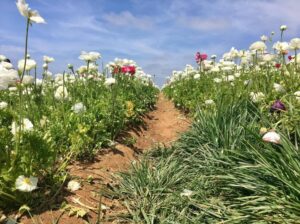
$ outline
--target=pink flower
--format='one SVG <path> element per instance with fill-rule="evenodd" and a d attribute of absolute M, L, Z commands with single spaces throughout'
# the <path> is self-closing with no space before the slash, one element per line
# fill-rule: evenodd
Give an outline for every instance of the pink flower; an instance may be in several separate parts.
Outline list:
<path fill-rule="evenodd" d="M 128 73 L 132 75 L 134 75 L 136 71 L 136 70 L 135 66 L 133 66 L 127 65 L 129 66 L 124 66 L 121 68 L 121 72 L 124 73 Z"/>
<path fill-rule="evenodd" d="M 200 52 L 197 52 L 195 56 L 195 59 L 197 63 L 201 63 L 199 62 L 206 60 L 208 56 L 206 55 L 208 54 L 200 54 Z"/>

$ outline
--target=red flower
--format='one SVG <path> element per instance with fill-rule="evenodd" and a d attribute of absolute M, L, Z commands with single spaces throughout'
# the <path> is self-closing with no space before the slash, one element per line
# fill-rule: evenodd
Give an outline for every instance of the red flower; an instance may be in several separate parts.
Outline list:
<path fill-rule="evenodd" d="M 290 54 L 288 57 L 289 60 L 292 60 L 293 58 Z"/>
<path fill-rule="evenodd" d="M 131 66 L 127 65 L 129 66 L 124 66 L 121 68 L 121 72 L 124 73 L 128 73 L 132 75 L 134 75 L 136 71 L 136 70 L 135 66 Z"/>
<path fill-rule="evenodd" d="M 112 72 L 112 74 L 116 74 L 120 73 L 120 67 L 118 66 L 114 66 Z"/>
<path fill-rule="evenodd" d="M 276 63 L 275 66 L 275 67 L 279 69 L 281 66 L 281 64 L 280 63 Z"/>
<path fill-rule="evenodd" d="M 201 63 L 199 62 L 206 60 L 208 56 L 206 55 L 208 54 L 200 54 L 200 52 L 197 52 L 195 56 L 195 59 L 197 63 Z"/>

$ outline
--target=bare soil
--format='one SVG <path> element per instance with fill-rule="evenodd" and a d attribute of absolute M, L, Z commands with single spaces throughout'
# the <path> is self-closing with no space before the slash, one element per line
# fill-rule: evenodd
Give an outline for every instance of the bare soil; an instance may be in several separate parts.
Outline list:
<path fill-rule="evenodd" d="M 132 162 L 138 160 L 141 153 L 158 145 L 170 146 L 173 142 L 177 140 L 180 134 L 189 128 L 190 122 L 186 117 L 173 106 L 173 103 L 168 100 L 161 94 L 154 110 L 148 113 L 143 120 L 145 124 L 138 128 L 133 128 L 124 136 L 128 139 L 134 139 L 133 143 L 130 147 L 123 144 L 116 143 L 114 147 L 102 150 L 96 157 L 94 161 L 89 163 L 76 163 L 69 166 L 69 172 L 73 179 L 77 180 L 81 183 L 81 187 L 78 191 L 70 192 L 66 189 L 63 190 L 64 193 L 56 199 L 56 201 L 50 203 L 46 209 L 38 214 L 33 215 L 33 218 L 27 217 L 23 217 L 20 221 L 25 224 L 33 223 L 56 224 L 73 224 L 96 223 L 99 211 L 100 203 L 102 208 L 100 213 L 101 219 L 101 223 L 122 223 L 116 218 L 123 214 L 125 217 L 127 213 L 126 209 L 116 197 L 115 199 L 111 188 L 119 184 L 116 177 L 119 172 L 127 171 L 130 167 Z M 76 217 L 76 215 L 70 216 L 68 211 L 60 209 L 62 200 L 76 208 L 82 209 L 88 213 L 84 218 Z"/>

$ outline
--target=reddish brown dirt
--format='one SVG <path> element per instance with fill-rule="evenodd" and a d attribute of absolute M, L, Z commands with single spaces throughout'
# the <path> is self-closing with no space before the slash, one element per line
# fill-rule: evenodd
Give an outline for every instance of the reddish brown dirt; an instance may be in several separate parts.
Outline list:
<path fill-rule="evenodd" d="M 66 189 L 64 198 L 60 199 L 45 211 L 35 215 L 33 218 L 23 217 L 21 221 L 25 224 L 34 223 L 39 223 L 73 224 L 96 223 L 100 198 L 101 198 L 101 204 L 106 206 L 109 209 L 101 212 L 101 223 L 121 223 L 116 217 L 122 214 L 126 215 L 126 210 L 117 199 L 113 199 L 113 194 L 110 190 L 112 186 L 116 186 L 118 184 L 115 177 L 118 172 L 126 171 L 130 167 L 131 163 L 137 159 L 140 152 L 147 150 L 158 145 L 162 145 L 169 146 L 178 138 L 179 134 L 187 130 L 190 123 L 188 119 L 174 107 L 172 103 L 160 95 L 155 109 L 147 114 L 144 119 L 144 124 L 139 130 L 133 129 L 127 134 L 127 138 L 129 137 L 135 139 L 135 143 L 131 148 L 122 144 L 117 143 L 114 148 L 101 151 L 93 163 L 78 163 L 74 164 L 69 167 L 69 172 L 72 177 L 80 182 L 82 186 L 81 189 L 73 193 L 69 193 Z M 69 216 L 67 211 L 60 210 L 61 201 L 65 201 L 70 205 L 82 208 L 88 212 L 84 219 L 73 216 Z M 87 181 L 90 178 L 92 182 Z"/>

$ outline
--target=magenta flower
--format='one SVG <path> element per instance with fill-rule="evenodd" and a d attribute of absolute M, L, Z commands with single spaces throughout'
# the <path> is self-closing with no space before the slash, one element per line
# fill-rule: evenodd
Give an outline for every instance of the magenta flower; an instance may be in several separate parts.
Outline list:
<path fill-rule="evenodd" d="M 272 113 L 276 112 L 278 113 L 282 111 L 285 111 L 286 109 L 285 105 L 279 100 L 276 100 L 272 105 L 270 109 L 271 114 Z"/>
<path fill-rule="evenodd" d="M 207 54 L 200 54 L 200 52 L 197 52 L 195 56 L 195 59 L 198 64 L 203 61 L 207 59 L 208 55 L 207 57 Z"/>
<path fill-rule="evenodd" d="M 124 73 L 128 73 L 132 75 L 134 75 L 136 71 L 136 70 L 135 66 L 134 66 L 126 65 L 128 66 L 124 66 L 121 68 L 121 72 Z"/>

